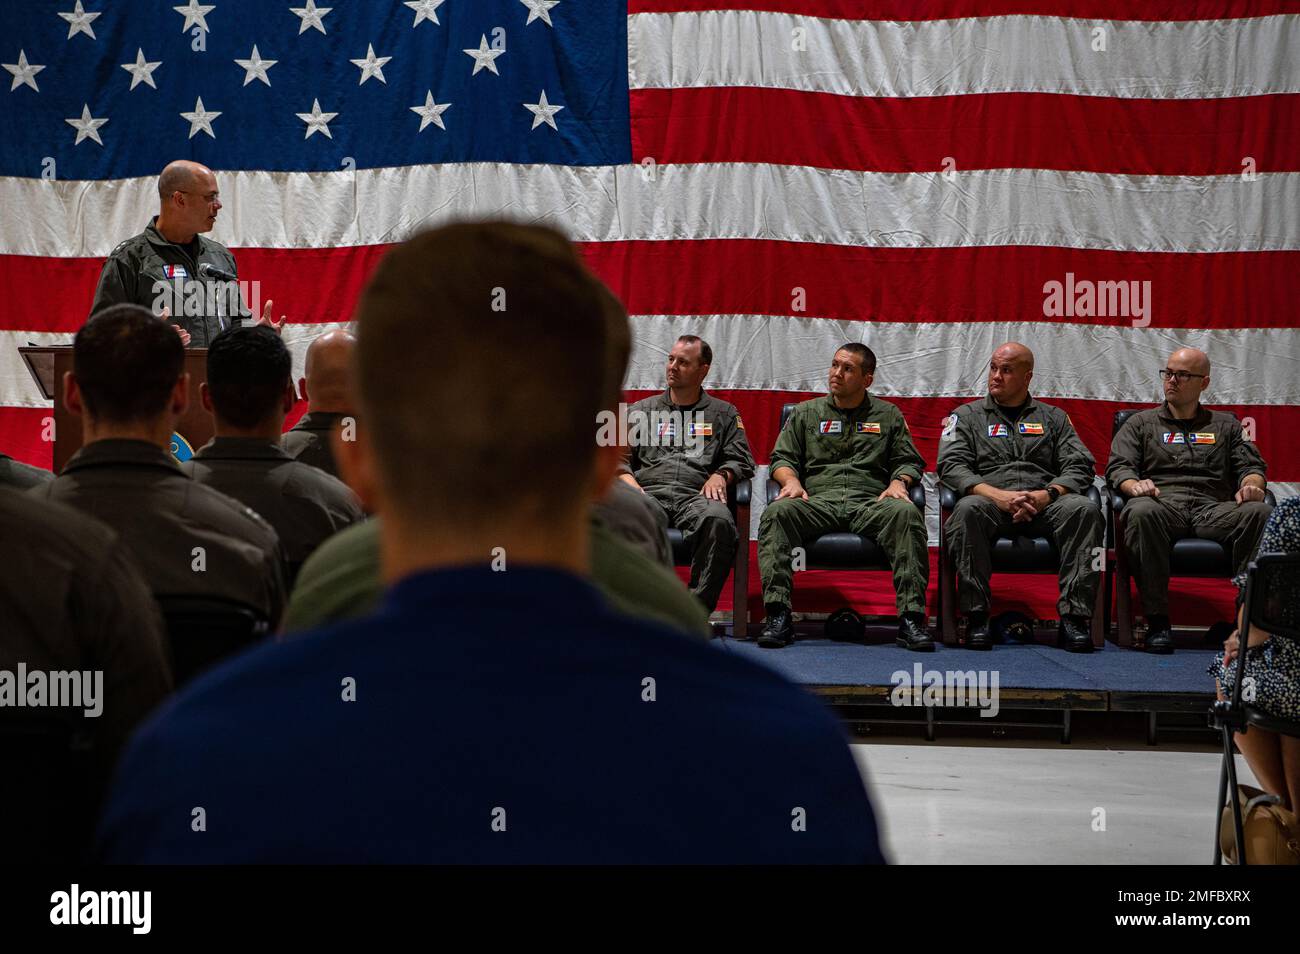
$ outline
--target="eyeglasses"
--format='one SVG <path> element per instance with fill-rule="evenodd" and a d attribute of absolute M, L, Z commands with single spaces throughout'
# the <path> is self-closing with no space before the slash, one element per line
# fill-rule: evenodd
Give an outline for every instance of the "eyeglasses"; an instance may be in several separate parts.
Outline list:
<path fill-rule="evenodd" d="M 1159 375 L 1165 380 L 1174 379 L 1178 384 L 1186 383 L 1189 379 L 1196 378 L 1206 378 L 1209 376 L 1205 374 L 1194 373 L 1181 370 L 1166 369 L 1160 369 Z"/>

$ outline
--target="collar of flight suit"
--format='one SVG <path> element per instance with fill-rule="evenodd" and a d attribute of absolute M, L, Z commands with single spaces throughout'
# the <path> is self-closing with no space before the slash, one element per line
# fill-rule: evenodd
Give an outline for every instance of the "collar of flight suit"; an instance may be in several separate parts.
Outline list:
<path fill-rule="evenodd" d="M 345 412 L 309 411 L 303 415 L 291 430 L 314 431 L 330 431 L 337 422 L 344 417 L 349 415 Z"/>
<path fill-rule="evenodd" d="M 870 412 L 873 406 L 872 396 L 868 390 L 864 395 L 863 401 L 856 407 L 852 409 L 844 409 L 836 406 L 833 394 L 827 394 L 824 398 L 824 406 L 829 413 L 840 415 L 851 416 L 859 413 Z"/>
<path fill-rule="evenodd" d="M 984 405 L 985 410 L 989 413 L 1003 415 L 1003 406 L 998 403 L 990 394 L 986 394 Z M 1037 410 L 1038 406 L 1034 398 L 1029 393 L 1019 415 L 1021 418 Z"/>
<path fill-rule="evenodd" d="M 189 255 L 189 247 L 167 240 L 157 228 L 157 216 L 153 216 L 145 230 L 145 234 L 149 242 L 155 246 L 175 248 Z M 203 249 L 203 239 L 200 234 L 196 234 L 194 240 L 197 245 L 197 254 L 201 256 Z"/>
<path fill-rule="evenodd" d="M 701 394 L 699 399 L 695 404 L 688 406 L 680 406 L 684 411 L 701 410 L 707 409 L 711 405 L 712 400 L 706 389 L 701 388 Z M 670 389 L 665 389 L 661 396 L 662 404 L 669 409 L 677 409 L 679 406 L 673 403 Z"/>
<path fill-rule="evenodd" d="M 1181 419 L 1174 417 L 1170 404 L 1166 400 L 1158 407 L 1158 417 L 1164 422 L 1183 430 L 1191 430 L 1203 427 L 1210 423 L 1212 416 L 1212 412 L 1202 404 L 1198 403 L 1196 413 L 1190 419 Z"/>
<path fill-rule="evenodd" d="M 283 450 L 279 444 L 259 437 L 216 436 L 196 452 L 195 458 L 200 460 L 223 459 L 265 459 L 285 461 L 292 461 L 293 457 Z"/>
<path fill-rule="evenodd" d="M 104 466 L 149 466 L 160 467 L 180 476 L 186 476 L 174 458 L 159 446 L 145 440 L 110 438 L 92 442 L 79 449 L 65 465 L 62 473 Z"/>

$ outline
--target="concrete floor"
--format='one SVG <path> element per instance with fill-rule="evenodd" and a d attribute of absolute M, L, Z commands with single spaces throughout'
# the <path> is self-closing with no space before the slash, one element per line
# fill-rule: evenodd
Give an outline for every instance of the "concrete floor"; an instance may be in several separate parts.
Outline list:
<path fill-rule="evenodd" d="M 1066 746 L 1002 745 L 939 742 L 920 744 L 855 744 L 851 746 L 866 776 L 889 860 L 904 864 L 1208 864 L 1212 861 L 1215 801 L 1221 758 L 1214 751 L 1176 751 L 1129 744 L 1124 748 Z M 1255 784 L 1243 759 L 1237 758 L 1239 781 Z M 1104 810 L 1104 831 L 1093 830 L 1097 809 Z"/>

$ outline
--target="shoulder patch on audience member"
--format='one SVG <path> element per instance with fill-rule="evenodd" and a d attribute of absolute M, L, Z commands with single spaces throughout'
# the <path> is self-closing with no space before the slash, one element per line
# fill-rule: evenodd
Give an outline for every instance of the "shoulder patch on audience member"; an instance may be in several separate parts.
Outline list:
<path fill-rule="evenodd" d="M 1162 435 L 1162 442 L 1166 444 L 1185 444 L 1184 434 L 1181 432 L 1173 432 L 1165 431 Z"/>
<path fill-rule="evenodd" d="M 1043 423 L 1037 422 L 1021 421 L 1018 426 L 1019 433 L 1029 435 L 1042 435 L 1044 431 Z"/>
<path fill-rule="evenodd" d="M 1009 434 L 1007 426 L 1002 423 L 998 423 L 988 425 L 988 437 L 1007 437 Z"/>
<path fill-rule="evenodd" d="M 744 430 L 745 428 L 741 417 L 738 413 L 735 419 L 736 426 L 740 430 Z"/>
<path fill-rule="evenodd" d="M 843 427 L 843 422 L 839 420 L 821 420 L 818 425 L 819 433 L 824 434 L 838 434 L 842 433 Z"/>
<path fill-rule="evenodd" d="M 855 430 L 859 433 L 864 433 L 881 434 L 881 424 L 878 422 L 857 422 Z"/>
<path fill-rule="evenodd" d="M 1189 435 L 1191 444 L 1216 444 L 1216 435 L 1212 432 L 1194 432 Z"/>

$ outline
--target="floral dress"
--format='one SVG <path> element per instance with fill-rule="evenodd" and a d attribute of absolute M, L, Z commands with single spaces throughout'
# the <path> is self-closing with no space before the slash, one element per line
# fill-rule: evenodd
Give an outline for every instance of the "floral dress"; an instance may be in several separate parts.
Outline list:
<path fill-rule="evenodd" d="M 1254 681 L 1255 697 L 1251 705 L 1276 718 L 1300 721 L 1300 646 L 1295 641 L 1280 637 L 1272 637 L 1261 644 L 1243 649 L 1246 658 L 1247 688 Z M 1291 497 L 1279 503 L 1270 515 L 1261 538 L 1257 553 L 1300 552 L 1300 497 Z M 1236 675 L 1237 659 L 1225 668 L 1221 652 L 1208 671 L 1218 679 L 1225 694 L 1232 693 Z M 1300 599 L 1283 611 L 1300 616 Z M 1247 577 L 1243 572 L 1234 579 L 1236 586 L 1244 588 Z"/>

